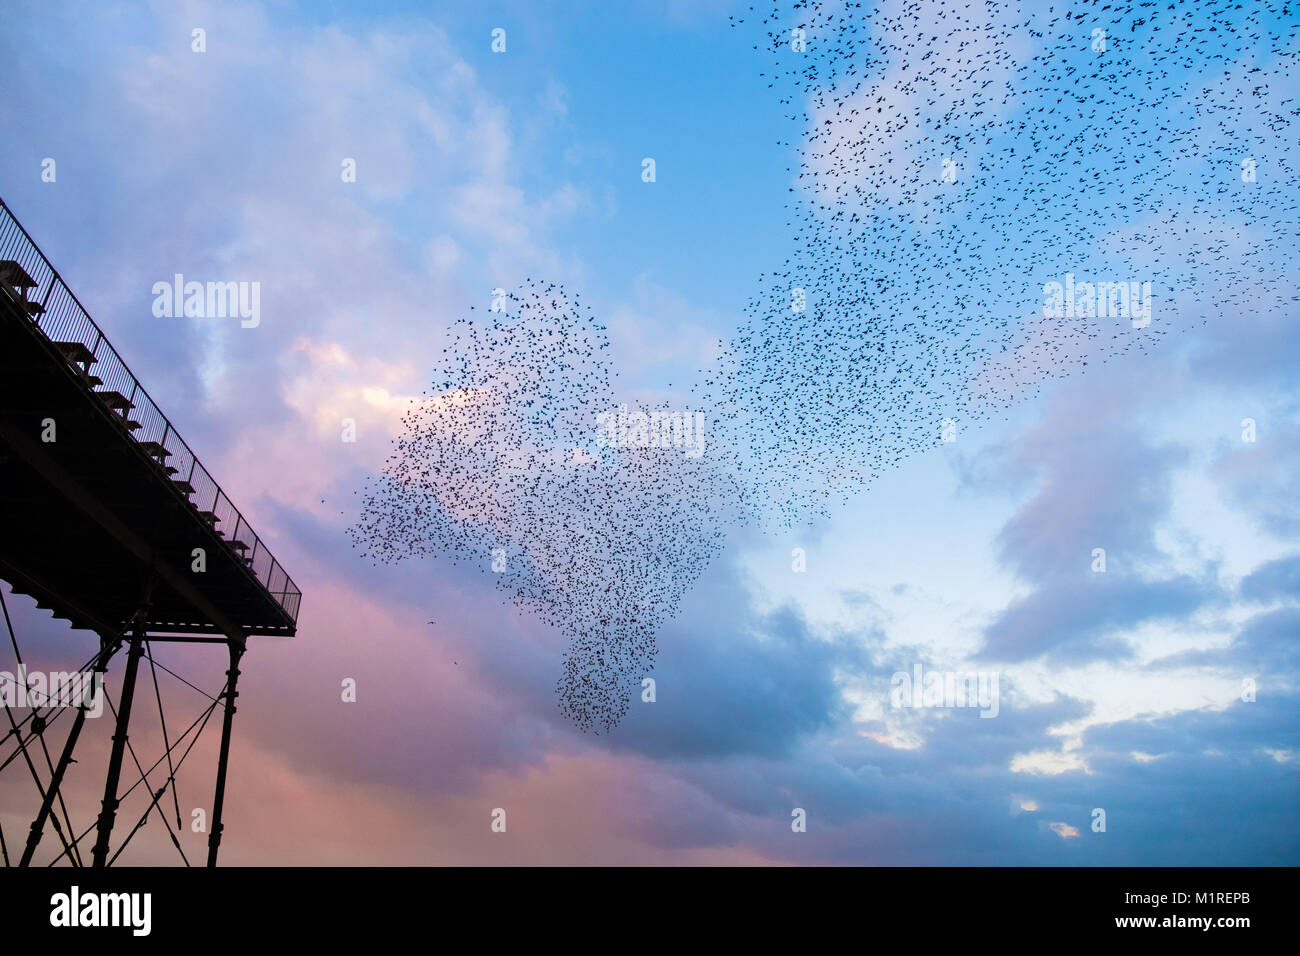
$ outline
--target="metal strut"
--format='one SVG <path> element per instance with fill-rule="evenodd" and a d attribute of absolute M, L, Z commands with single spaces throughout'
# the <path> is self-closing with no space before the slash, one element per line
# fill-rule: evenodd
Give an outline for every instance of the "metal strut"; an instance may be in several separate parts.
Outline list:
<path fill-rule="evenodd" d="M 92 853 L 92 865 L 99 869 L 106 865 L 109 848 L 109 841 L 118 806 L 117 793 L 123 756 L 126 748 L 127 734 L 139 662 L 143 654 L 143 642 L 146 631 L 145 623 L 141 621 L 136 624 L 131 636 L 113 742 L 107 774 L 101 812 L 98 818 L 97 837 Z"/>
<path fill-rule="evenodd" d="M 242 638 L 237 639 L 232 637 L 228 642 L 230 658 L 230 668 L 227 672 L 227 683 L 224 697 L 225 701 L 213 811 L 212 825 L 208 840 L 207 867 L 215 867 L 223 830 L 222 815 L 233 717 L 236 711 L 235 703 L 240 660 L 246 648 Z"/>
<path fill-rule="evenodd" d="M 59 792 L 64 774 L 72 759 L 73 752 L 91 705 L 90 700 L 83 699 L 37 816 L 31 825 L 25 849 L 19 864 L 20 867 L 28 867 L 43 835 L 43 828 Z M 110 659 L 121 645 L 121 637 L 106 638 L 101 635 L 101 647 L 92 668 L 90 694 L 103 693 L 104 676 Z"/>

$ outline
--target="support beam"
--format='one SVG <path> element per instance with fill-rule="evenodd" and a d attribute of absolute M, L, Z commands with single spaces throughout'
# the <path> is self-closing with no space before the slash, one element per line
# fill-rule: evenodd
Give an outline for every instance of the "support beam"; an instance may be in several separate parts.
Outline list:
<path fill-rule="evenodd" d="M 92 858 L 94 867 L 101 868 L 105 866 L 109 849 L 109 841 L 118 806 L 117 794 L 121 768 L 127 740 L 127 734 L 139 662 L 143 654 L 143 643 L 146 627 L 141 623 L 137 623 L 131 636 L 110 759 L 106 780 L 101 812 L 98 819 L 97 839 L 93 849 Z"/>
<path fill-rule="evenodd" d="M 228 760 L 233 718 L 236 710 L 235 703 L 240 660 L 245 650 L 244 641 L 229 641 L 230 665 L 225 695 L 225 705 L 211 828 L 208 840 L 208 849 L 207 867 L 215 867 L 223 830 L 222 817 Z"/>
<path fill-rule="evenodd" d="M 72 761 L 72 755 L 90 707 L 90 702 L 83 699 L 37 816 L 31 825 L 25 849 L 19 864 L 20 867 L 28 867 L 43 835 L 43 827 L 50 813 L 67 768 Z M 121 645 L 120 637 L 109 639 L 101 637 L 101 650 L 91 670 L 91 694 L 103 691 L 103 678 L 110 658 Z"/>

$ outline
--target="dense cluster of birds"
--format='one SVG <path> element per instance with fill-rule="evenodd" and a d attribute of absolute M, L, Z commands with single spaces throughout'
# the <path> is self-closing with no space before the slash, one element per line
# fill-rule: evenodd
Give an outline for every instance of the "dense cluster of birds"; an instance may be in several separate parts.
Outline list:
<path fill-rule="evenodd" d="M 795 240 L 783 267 L 767 274 L 707 392 L 725 412 L 720 429 L 740 461 L 752 462 L 746 487 L 765 518 L 784 524 L 805 520 L 910 455 L 942 442 L 945 424 L 961 429 L 1032 393 L 1040 384 L 1125 353 L 1146 351 L 1164 338 L 1222 316 L 1245 318 L 1295 307 L 1294 271 L 1300 191 L 1295 190 L 1297 15 L 1289 3 L 1165 2 L 809 2 L 755 4 L 733 24 L 755 32 L 753 47 L 770 59 L 765 75 L 800 133 L 785 209 Z M 1076 281 L 1150 284 L 1151 319 L 1093 315 L 1045 316 L 1044 288 Z"/>
<path fill-rule="evenodd" d="M 619 435 L 596 427 L 601 414 L 617 414 L 605 328 L 561 285 L 530 280 L 502 297 L 497 309 L 457 322 L 433 386 L 408 408 L 385 471 L 366 488 L 360 521 L 351 529 L 355 545 L 375 560 L 389 562 L 427 553 L 474 563 L 522 606 L 570 637 L 558 689 L 561 710 L 585 729 L 609 729 L 624 717 L 631 694 L 655 663 L 654 634 L 704 567 L 727 523 L 728 502 L 736 500 L 705 455 L 690 456 L 671 444 L 619 443 Z"/>
<path fill-rule="evenodd" d="M 692 406 L 705 409 L 712 430 L 707 453 L 696 460 L 673 448 L 598 446 L 595 416 L 616 406 L 604 329 L 562 286 L 529 280 L 500 311 L 462 322 L 433 388 L 410 410 L 385 473 L 368 489 L 355 540 L 380 561 L 434 551 L 478 561 L 514 599 L 572 637 L 558 689 L 561 709 L 582 728 L 610 728 L 624 716 L 632 689 L 655 662 L 654 636 L 736 521 L 806 522 L 903 460 L 1060 377 L 1155 344 L 1218 317 L 1248 319 L 1293 309 L 1300 192 L 1295 191 L 1297 20 L 1288 4 L 1228 0 L 1052 3 L 776 0 L 733 21 L 771 62 L 765 74 L 798 131 L 785 205 L 792 249 L 782 266 L 764 274 L 720 363 L 700 375 Z M 1046 314 L 1044 291 L 1067 281 L 1138 284 L 1151 315 Z"/>

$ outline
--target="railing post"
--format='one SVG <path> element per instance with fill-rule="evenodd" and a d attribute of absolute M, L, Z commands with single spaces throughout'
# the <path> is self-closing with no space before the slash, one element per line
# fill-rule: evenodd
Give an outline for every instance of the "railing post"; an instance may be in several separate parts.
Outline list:
<path fill-rule="evenodd" d="M 41 314 L 37 316 L 36 323 L 39 329 L 41 326 L 41 320 L 45 318 L 46 314 L 46 309 L 54 288 L 56 282 L 62 281 L 56 272 L 52 272 L 52 278 L 41 305 Z"/>

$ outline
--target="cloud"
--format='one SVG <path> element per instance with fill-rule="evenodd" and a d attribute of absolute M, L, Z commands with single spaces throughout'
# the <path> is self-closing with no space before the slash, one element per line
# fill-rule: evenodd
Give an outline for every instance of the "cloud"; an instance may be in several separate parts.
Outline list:
<path fill-rule="evenodd" d="M 847 635 L 815 636 L 797 610 L 786 606 L 768 615 L 755 614 L 748 595 L 730 567 L 712 568 L 684 603 L 681 612 L 660 632 L 658 658 L 653 672 L 658 700 L 653 705 L 634 699 L 628 721 L 612 739 L 613 747 L 665 760 L 787 754 L 805 738 L 834 724 L 848 710 L 839 688 L 838 673 L 862 665 L 865 652 Z"/>
<path fill-rule="evenodd" d="M 1300 601 L 1300 553 L 1265 563 L 1257 568 L 1241 581 L 1240 593 L 1243 598 L 1254 601 L 1266 602 L 1275 600 Z"/>
<path fill-rule="evenodd" d="M 1300 505 L 1292 491 L 1300 485 L 1300 426 L 1294 421 L 1293 414 L 1285 406 L 1257 424 L 1257 439 L 1255 443 L 1243 443 L 1224 452 L 1213 467 L 1213 473 L 1220 486 L 1235 504 L 1249 515 L 1262 528 L 1279 537 L 1292 538 L 1300 532 Z"/>

